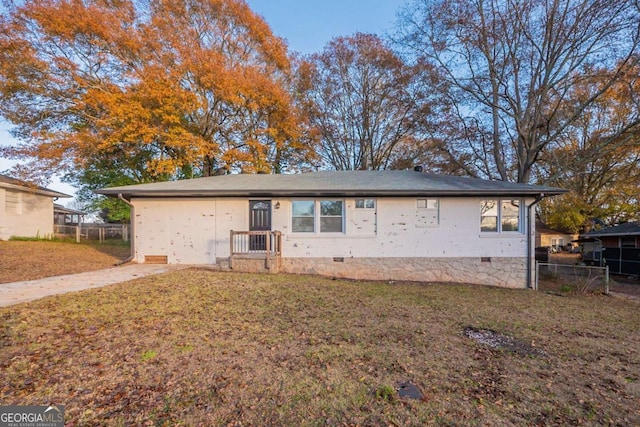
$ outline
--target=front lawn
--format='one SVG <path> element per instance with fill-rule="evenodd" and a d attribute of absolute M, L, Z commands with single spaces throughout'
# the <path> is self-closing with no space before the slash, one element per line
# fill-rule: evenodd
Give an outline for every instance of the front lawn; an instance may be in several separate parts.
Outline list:
<path fill-rule="evenodd" d="M 640 425 L 640 306 L 635 302 L 599 295 L 560 296 L 477 286 L 344 281 L 305 276 L 220 273 L 193 269 L 147 278 L 105 288 L 49 298 L 0 310 L 1 321 L 0 336 L 0 404 L 65 404 L 67 425 L 351 426 L 360 425 Z M 499 333 L 518 346 L 490 347 L 493 341 L 472 339 L 478 331 Z M 422 399 L 399 397 L 396 390 L 401 384 L 418 386 Z"/>
<path fill-rule="evenodd" d="M 77 243 L 58 241 L 36 240 L 14 241 L 0 241 L 0 284 L 4 283 L 27 280 L 32 280 L 46 277 L 78 273 L 112 267 L 118 262 L 129 257 L 130 253 L 130 248 L 127 242 L 118 241 L 101 244 Z"/>

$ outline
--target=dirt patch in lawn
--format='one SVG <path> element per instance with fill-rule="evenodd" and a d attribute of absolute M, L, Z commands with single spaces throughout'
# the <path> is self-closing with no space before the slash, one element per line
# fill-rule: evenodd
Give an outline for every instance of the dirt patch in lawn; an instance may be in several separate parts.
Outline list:
<path fill-rule="evenodd" d="M 238 426 L 288 425 L 312 426 L 401 425 L 640 425 L 640 306 L 631 301 L 603 296 L 575 294 L 562 297 L 536 292 L 461 285 L 359 282 L 304 276 L 236 274 L 196 270 L 185 270 L 89 291 L 53 297 L 0 310 L 0 404 L 66 404 L 67 425 L 193 425 Z M 537 352 L 523 353 L 496 348 L 464 336 L 465 326 L 473 325 L 471 332 L 489 332 Z"/>
<path fill-rule="evenodd" d="M 524 356 L 541 356 L 545 354 L 542 350 L 535 348 L 528 343 L 510 336 L 500 333 L 490 329 L 476 328 L 472 326 L 466 326 L 463 331 L 463 334 L 467 337 L 485 346 L 495 349 L 503 350 Z"/>
<path fill-rule="evenodd" d="M 52 241 L 0 241 L 0 283 L 4 283 L 27 280 L 31 280 L 46 277 L 77 273 L 111 267 L 117 262 L 127 258 L 131 252 L 129 246 L 118 244 L 91 245 Z"/>

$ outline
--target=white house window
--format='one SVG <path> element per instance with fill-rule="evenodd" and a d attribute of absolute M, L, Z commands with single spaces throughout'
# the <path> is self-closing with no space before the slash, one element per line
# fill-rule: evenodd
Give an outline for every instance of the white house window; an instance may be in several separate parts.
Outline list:
<path fill-rule="evenodd" d="M 301 200 L 292 202 L 292 231 L 295 233 L 314 233 L 317 229 L 321 233 L 341 233 L 344 229 L 344 204 L 342 200 Z"/>
<path fill-rule="evenodd" d="M 355 208 L 358 209 L 375 209 L 375 199 L 356 199 L 355 202 Z"/>
<path fill-rule="evenodd" d="M 439 199 L 435 198 L 426 198 L 422 199 L 417 199 L 416 204 L 417 209 L 416 212 L 416 227 L 422 228 L 427 227 L 437 226 L 439 223 Z"/>
<path fill-rule="evenodd" d="M 438 199 L 433 198 L 429 198 L 427 199 L 417 199 L 417 208 L 420 209 L 438 210 Z"/>
<path fill-rule="evenodd" d="M 521 223 L 521 200 L 483 200 L 481 203 L 481 232 L 519 232 Z"/>
<path fill-rule="evenodd" d="M 320 204 L 320 232 L 343 232 L 343 202 L 340 200 L 323 200 L 319 202 Z"/>
<path fill-rule="evenodd" d="M 20 192 L 5 191 L 5 212 L 8 214 L 22 214 L 21 196 Z"/>
<path fill-rule="evenodd" d="M 293 201 L 292 206 L 292 232 L 308 232 L 313 233 L 315 230 L 315 202 L 312 200 L 306 200 L 302 201 Z"/>
<path fill-rule="evenodd" d="M 494 200 L 485 200 L 481 202 L 481 232 L 498 232 L 498 201 Z"/>

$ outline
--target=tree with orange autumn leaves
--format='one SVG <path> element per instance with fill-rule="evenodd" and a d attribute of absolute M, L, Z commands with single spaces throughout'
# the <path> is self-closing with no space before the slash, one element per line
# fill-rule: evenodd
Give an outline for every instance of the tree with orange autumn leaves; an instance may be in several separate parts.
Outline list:
<path fill-rule="evenodd" d="M 569 189 L 566 195 L 544 200 L 540 210 L 542 220 L 553 227 L 575 233 L 587 230 L 595 224 L 613 225 L 624 222 L 640 220 L 640 128 L 636 125 L 640 119 L 640 66 L 624 67 L 620 79 L 612 85 L 606 85 L 612 71 L 605 69 L 591 70 L 586 73 L 597 77 L 585 79 L 573 88 L 569 102 L 563 108 L 565 114 L 569 114 L 579 105 L 596 93 L 602 92 L 602 96 L 584 110 L 579 119 L 566 129 L 562 137 L 542 155 L 538 164 L 538 174 L 544 178 L 545 183 Z"/>
<path fill-rule="evenodd" d="M 23 179 L 63 173 L 81 188 L 79 195 L 92 198 L 91 188 L 215 174 L 230 170 L 246 172 L 279 172 L 310 164 L 327 168 L 406 168 L 417 162 L 434 171 L 529 183 L 551 184 L 572 189 L 570 195 L 544 205 L 542 214 L 564 228 L 574 229 L 592 216 L 608 216 L 613 222 L 638 217 L 638 156 L 640 120 L 638 73 L 640 61 L 640 7 L 635 3 L 580 0 L 507 2 L 415 0 L 401 17 L 395 52 L 374 34 L 333 39 L 323 51 L 300 61 L 294 78 L 286 46 L 242 0 L 26 0 L 17 6 L 11 3 L 0 17 L 0 116 L 15 125 L 13 131 L 22 143 L 0 153 L 33 162 L 18 168 Z"/>
<path fill-rule="evenodd" d="M 18 6 L 10 5 L 0 21 L 0 114 L 15 126 L 14 133 L 23 143 L 7 150 L 12 157 L 32 159 L 38 167 L 30 169 L 39 175 L 63 171 L 77 177 L 100 176 L 100 168 L 112 166 L 118 170 L 117 178 L 98 184 L 115 184 L 208 175 L 231 169 L 246 172 L 279 172 L 313 155 L 309 145 L 300 143 L 300 119 L 290 95 L 290 63 L 284 41 L 273 35 L 268 25 L 241 0 L 171 0 L 149 1 L 119 0 L 29 0 Z"/>

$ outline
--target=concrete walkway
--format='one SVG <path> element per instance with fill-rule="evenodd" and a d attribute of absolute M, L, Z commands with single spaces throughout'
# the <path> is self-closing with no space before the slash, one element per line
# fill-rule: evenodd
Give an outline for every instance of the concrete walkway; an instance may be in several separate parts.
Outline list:
<path fill-rule="evenodd" d="M 0 307 L 4 307 L 25 302 L 39 299 L 47 296 L 100 287 L 132 280 L 138 278 L 162 273 L 189 267 L 182 265 L 127 264 L 125 265 L 101 270 L 34 280 L 0 284 Z"/>

